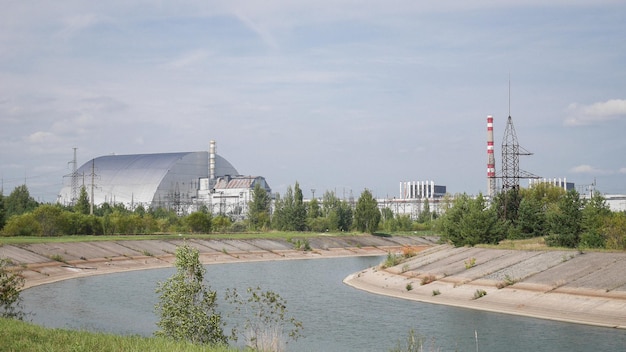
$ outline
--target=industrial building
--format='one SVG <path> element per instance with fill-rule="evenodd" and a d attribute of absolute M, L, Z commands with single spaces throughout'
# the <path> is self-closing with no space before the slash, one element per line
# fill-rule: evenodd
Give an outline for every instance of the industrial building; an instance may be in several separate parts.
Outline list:
<path fill-rule="evenodd" d="M 58 203 L 69 205 L 74 204 L 79 194 L 79 188 L 84 186 L 95 206 L 105 203 L 114 204 L 122 204 L 129 209 L 133 209 L 140 205 L 146 208 L 163 208 L 170 209 L 182 214 L 191 212 L 204 205 L 215 213 L 239 215 L 245 214 L 253 187 L 258 183 L 271 195 L 271 188 L 262 176 L 242 176 L 229 161 L 217 154 L 215 142 L 211 140 L 209 151 L 101 156 L 88 161 L 70 175 L 72 184 L 62 187 L 58 197 Z"/>
<path fill-rule="evenodd" d="M 427 201 L 431 212 L 439 214 L 441 201 L 447 191 L 447 187 L 443 185 L 438 185 L 433 181 L 400 181 L 400 192 L 399 197 L 390 199 L 377 199 L 379 208 L 383 209 L 388 208 L 392 210 L 394 214 L 403 215 L 408 215 L 413 219 L 417 219 L 424 210 L 425 205 Z"/>

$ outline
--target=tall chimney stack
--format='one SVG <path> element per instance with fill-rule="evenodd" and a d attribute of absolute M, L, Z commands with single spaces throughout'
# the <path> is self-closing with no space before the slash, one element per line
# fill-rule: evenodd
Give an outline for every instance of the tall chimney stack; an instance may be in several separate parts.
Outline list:
<path fill-rule="evenodd" d="M 493 118 L 490 114 L 487 118 L 487 155 L 488 159 L 487 164 L 487 185 L 488 195 L 492 200 L 496 193 L 496 176 L 495 161 L 494 150 L 493 127 Z"/>
<path fill-rule="evenodd" d="M 216 146 L 216 145 L 215 141 L 211 139 L 209 149 L 209 182 L 212 186 L 216 180 L 215 169 Z"/>

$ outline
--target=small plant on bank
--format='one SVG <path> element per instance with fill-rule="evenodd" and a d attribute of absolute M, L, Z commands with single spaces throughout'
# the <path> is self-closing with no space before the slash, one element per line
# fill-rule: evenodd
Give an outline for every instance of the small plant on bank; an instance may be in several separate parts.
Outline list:
<path fill-rule="evenodd" d="M 421 280 L 421 285 L 425 285 L 430 283 L 436 281 L 436 276 L 431 274 L 427 274 L 429 275 L 423 277 Z"/>
<path fill-rule="evenodd" d="M 473 257 L 464 262 L 465 264 L 465 268 L 468 269 L 469 269 L 475 266 L 476 264 L 476 258 Z"/>
<path fill-rule="evenodd" d="M 487 292 L 485 290 L 481 289 L 477 289 L 474 294 L 473 299 L 478 299 L 482 297 L 487 295 Z"/>
<path fill-rule="evenodd" d="M 511 278 L 509 275 L 505 275 L 505 277 L 504 281 L 498 283 L 496 286 L 499 290 L 500 289 L 514 284 L 519 280 Z"/>
<path fill-rule="evenodd" d="M 401 261 L 401 256 L 388 252 L 388 254 L 385 261 L 383 262 L 382 267 L 383 269 L 391 267 L 398 265 Z"/>
<path fill-rule="evenodd" d="M 294 244 L 294 248 L 297 250 L 304 251 L 310 251 L 312 250 L 308 239 L 302 239 L 304 240 L 297 239 Z"/>
<path fill-rule="evenodd" d="M 406 289 L 407 291 L 411 291 L 413 288 L 412 283 L 407 283 L 406 285 Z"/>
<path fill-rule="evenodd" d="M 62 256 L 59 254 L 54 254 L 50 256 L 50 260 L 51 258 L 52 260 L 64 263 L 66 263 L 66 261 L 63 256 Z"/>
<path fill-rule="evenodd" d="M 438 289 L 436 289 L 432 291 L 432 295 L 435 296 L 437 296 L 441 294 L 440 290 Z"/>
<path fill-rule="evenodd" d="M 439 351 L 440 349 L 435 347 L 434 340 L 431 341 L 431 346 L 429 347 L 425 346 L 425 339 L 422 337 L 416 335 L 415 331 L 412 328 L 409 332 L 409 336 L 406 340 L 398 342 L 395 348 L 391 349 L 390 352 L 414 352 L 435 351 Z"/>
<path fill-rule="evenodd" d="M 402 256 L 405 258 L 410 258 L 415 256 L 416 255 L 416 251 L 413 247 L 406 245 L 402 247 Z"/>
<path fill-rule="evenodd" d="M 152 257 L 153 255 L 152 253 L 147 250 L 144 249 L 142 252 L 143 255 L 146 256 Z"/>

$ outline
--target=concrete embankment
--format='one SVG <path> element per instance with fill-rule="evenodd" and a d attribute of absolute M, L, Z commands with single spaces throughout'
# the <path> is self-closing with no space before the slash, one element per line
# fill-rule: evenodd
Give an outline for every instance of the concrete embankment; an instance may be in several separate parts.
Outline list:
<path fill-rule="evenodd" d="M 126 271 L 168 267 L 173 266 L 176 247 L 185 243 L 198 249 L 203 264 L 257 261 L 325 258 L 347 256 L 385 255 L 390 251 L 398 251 L 404 246 L 423 248 L 431 247 L 436 239 L 432 238 L 412 236 L 392 236 L 388 237 L 370 236 L 320 236 L 307 239 L 312 250 L 308 251 L 297 250 L 292 242 L 281 239 L 239 239 L 226 240 L 204 239 L 150 240 L 137 240 L 101 241 L 69 243 L 49 243 L 0 246 L 0 258 L 7 258 L 21 270 L 26 280 L 25 288 L 77 277 Z"/>
<path fill-rule="evenodd" d="M 354 287 L 375 293 L 425 302 L 570 322 L 626 329 L 626 253 L 584 253 L 576 251 L 527 251 L 472 248 L 467 247 L 457 248 L 441 244 L 425 250 L 399 265 L 387 269 L 371 268 L 351 275 L 343 281 Z"/>

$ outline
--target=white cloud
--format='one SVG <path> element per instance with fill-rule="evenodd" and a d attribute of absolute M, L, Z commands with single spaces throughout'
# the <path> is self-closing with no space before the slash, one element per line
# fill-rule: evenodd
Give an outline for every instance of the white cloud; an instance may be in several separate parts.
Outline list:
<path fill-rule="evenodd" d="M 611 172 L 613 171 L 596 168 L 590 165 L 584 164 L 572 168 L 569 172 L 575 173 L 586 174 L 601 175 L 605 175 L 613 173 Z"/>
<path fill-rule="evenodd" d="M 571 126 L 589 125 L 620 118 L 626 118 L 626 99 L 612 99 L 604 102 L 599 102 L 589 105 L 581 105 L 573 103 L 568 106 L 568 117 L 565 121 L 565 124 Z"/>

